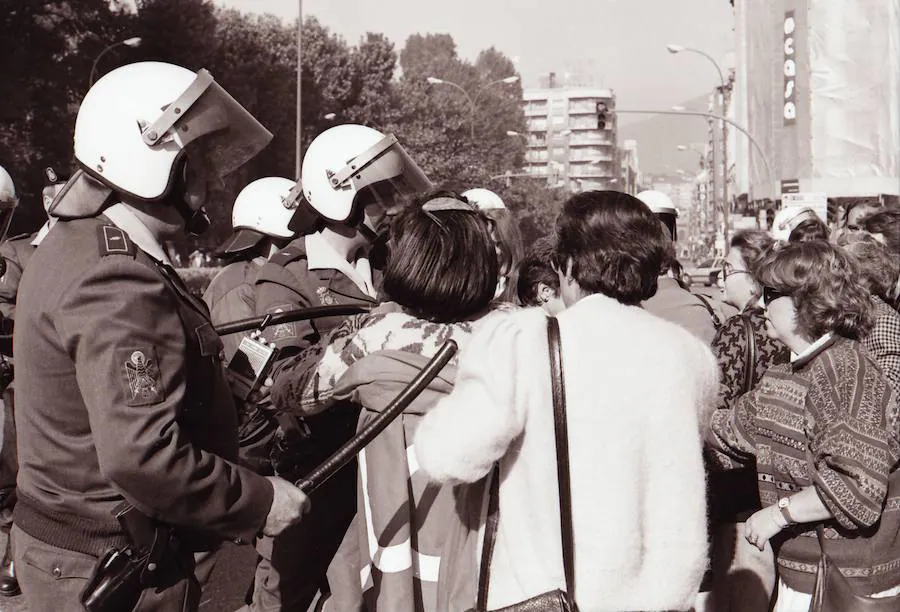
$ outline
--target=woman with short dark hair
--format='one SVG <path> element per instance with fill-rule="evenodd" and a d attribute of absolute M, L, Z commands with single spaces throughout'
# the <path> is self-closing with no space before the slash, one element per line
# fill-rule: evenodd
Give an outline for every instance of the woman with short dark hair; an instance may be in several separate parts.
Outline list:
<path fill-rule="evenodd" d="M 812 218 L 803 220 L 794 227 L 791 231 L 788 238 L 788 242 L 804 242 L 812 240 L 828 240 L 830 235 L 828 227 L 818 216 Z"/>
<path fill-rule="evenodd" d="M 706 564 L 706 519 L 705 486 L 699 430 L 701 410 L 712 407 L 716 392 L 716 367 L 711 351 L 688 331 L 647 312 L 638 304 L 654 294 L 667 251 L 661 223 L 645 204 L 625 193 L 591 190 L 572 196 L 564 205 L 556 223 L 554 263 L 566 309 L 558 315 L 568 431 L 566 456 L 571 474 L 572 521 L 574 532 L 574 597 L 581 610 L 689 610 L 694 602 Z M 462 356 L 455 390 L 424 417 L 414 441 L 419 467 L 437 482 L 478 482 L 498 464 L 499 484 L 494 499 L 499 507 L 495 544 L 487 566 L 490 575 L 486 609 L 507 606 L 565 586 L 562 557 L 559 491 L 546 314 L 536 307 L 490 317 L 477 331 Z"/>
<path fill-rule="evenodd" d="M 449 190 L 425 194 L 393 219 L 382 288 L 390 301 L 369 313 L 350 317 L 303 357 L 304 363 L 275 378 L 271 399 L 279 410 L 307 415 L 327 410 L 339 400 L 348 400 L 362 407 L 358 428 L 363 428 L 376 418 L 447 340 L 453 339 L 463 350 L 480 319 L 488 313 L 497 287 L 498 263 L 490 220 L 463 197 Z M 453 387 L 456 359 L 359 455 L 357 518 L 336 559 L 357 561 L 352 569 L 361 587 L 359 607 L 372 610 L 420 612 L 441 609 L 461 609 L 475 599 L 471 580 L 438 583 L 438 573 L 465 557 L 470 541 L 464 520 L 478 520 L 456 515 L 457 498 L 469 492 L 431 484 L 407 458 L 413 454 L 410 445 L 421 417 Z M 340 593 L 335 597 L 347 606 L 352 594 Z"/>
<path fill-rule="evenodd" d="M 519 268 L 517 293 L 520 303 L 525 306 L 540 306 L 550 315 L 558 314 L 565 306 L 559 294 L 559 279 L 553 267 L 553 259 L 554 245 L 553 240 L 549 235 L 539 239 L 527 253 Z"/>
<path fill-rule="evenodd" d="M 816 527 L 824 527 L 826 553 L 860 595 L 884 597 L 900 594 L 900 515 L 894 507 L 900 498 L 898 407 L 892 387 L 870 355 L 857 341 L 872 328 L 873 306 L 867 291 L 858 284 L 859 270 L 855 260 L 838 247 L 823 241 L 789 244 L 768 254 L 757 266 L 756 277 L 761 284 L 768 333 L 788 347 L 794 354 L 790 365 L 771 366 L 755 389 L 739 398 L 732 407 L 714 411 L 706 439 L 724 466 L 735 466 L 756 460 L 759 493 L 763 507 L 746 520 L 744 537 L 762 551 L 771 540 L 777 552 L 779 583 L 775 611 L 809 610 L 821 549 L 816 537 Z"/>

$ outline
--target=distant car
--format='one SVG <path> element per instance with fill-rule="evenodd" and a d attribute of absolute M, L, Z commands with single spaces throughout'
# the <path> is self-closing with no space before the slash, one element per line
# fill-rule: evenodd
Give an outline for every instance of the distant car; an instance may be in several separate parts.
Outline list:
<path fill-rule="evenodd" d="M 691 267 L 685 267 L 685 273 L 690 276 L 691 284 L 701 284 L 708 287 L 717 286 L 724 262 L 724 257 L 718 256 L 718 257 L 701 261 L 698 265 Z"/>

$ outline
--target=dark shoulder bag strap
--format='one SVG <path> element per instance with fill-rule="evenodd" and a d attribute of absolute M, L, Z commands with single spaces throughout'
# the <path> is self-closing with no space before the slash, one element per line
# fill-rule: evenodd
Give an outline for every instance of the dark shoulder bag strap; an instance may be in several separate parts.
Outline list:
<path fill-rule="evenodd" d="M 574 572 L 574 538 L 572 520 L 572 508 L 566 406 L 564 378 L 559 327 L 556 317 L 551 317 L 548 321 L 548 339 L 549 345 L 556 442 L 556 446 L 563 561 L 566 581 L 566 592 L 570 606 L 574 610 L 575 577 Z"/>
<path fill-rule="evenodd" d="M 499 463 L 493 469 L 490 475 L 490 487 L 488 497 L 488 512 L 481 558 L 476 607 L 476 612 L 487 612 L 487 598 L 489 589 L 490 573 L 490 566 L 495 542 L 498 519 L 499 499 Z"/>
<path fill-rule="evenodd" d="M 740 315 L 747 338 L 747 346 L 745 351 L 744 370 L 744 382 L 742 392 L 747 394 L 753 387 L 753 383 L 757 359 L 757 346 L 756 337 L 751 323 L 748 316 L 742 314 Z"/>
<path fill-rule="evenodd" d="M 571 609 L 575 611 L 574 594 L 575 581 L 574 570 L 574 537 L 573 532 L 567 425 L 561 351 L 558 321 L 552 316 L 548 320 L 548 335 L 554 415 L 559 493 L 562 552 L 566 585 L 566 595 Z M 490 577 L 490 566 L 496 535 L 499 511 L 499 467 L 495 466 L 491 475 L 488 508 L 488 515 L 481 558 L 476 608 L 477 612 L 486 612 Z"/>

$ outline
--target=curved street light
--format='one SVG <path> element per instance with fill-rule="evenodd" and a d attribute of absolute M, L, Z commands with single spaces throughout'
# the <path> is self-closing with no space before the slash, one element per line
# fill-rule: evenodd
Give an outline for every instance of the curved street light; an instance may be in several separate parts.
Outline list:
<path fill-rule="evenodd" d="M 673 54 L 677 54 L 683 52 L 689 52 L 698 54 L 706 58 L 713 64 L 717 71 L 719 76 L 722 89 L 724 90 L 726 82 L 725 81 L 724 74 L 719 65 L 713 57 L 707 53 L 701 50 L 676 44 L 668 44 L 666 47 L 669 52 Z"/>
<path fill-rule="evenodd" d="M 127 46 L 133 48 L 135 48 L 141 45 L 142 41 L 141 37 L 132 37 L 109 45 L 99 53 L 93 62 L 89 80 L 89 85 L 93 85 L 95 81 L 97 70 L 99 60 L 107 53 L 111 50 L 119 46 Z"/>
<path fill-rule="evenodd" d="M 729 219 L 731 211 L 728 190 L 729 173 L 727 139 L 727 131 L 724 121 L 722 127 L 722 156 L 723 176 L 722 181 L 723 213 L 723 236 L 726 246 L 726 253 L 728 248 Z M 720 87 L 719 91 L 722 98 L 721 108 L 723 116 L 725 112 L 724 98 L 726 89 L 726 81 L 721 67 L 711 55 L 699 49 L 669 43 L 666 47 L 669 52 L 673 54 L 684 52 L 694 53 L 702 56 L 712 63 L 718 74 L 720 81 Z M 713 177 L 717 173 L 713 172 Z M 713 165 L 715 168 L 715 159 Z"/>
<path fill-rule="evenodd" d="M 699 164 L 702 170 L 705 165 L 705 159 L 706 155 L 705 153 L 687 145 L 677 145 L 677 150 L 684 152 L 693 152 L 699 156 Z"/>
<path fill-rule="evenodd" d="M 426 80 L 429 84 L 443 84 L 451 86 L 462 92 L 469 102 L 470 110 L 470 137 L 474 141 L 475 129 L 475 125 L 476 103 L 480 95 L 488 88 L 493 85 L 502 83 L 509 84 L 517 82 L 519 78 L 518 74 L 494 80 L 478 88 L 473 96 L 465 89 L 456 83 L 443 79 L 431 76 L 427 77 Z"/>

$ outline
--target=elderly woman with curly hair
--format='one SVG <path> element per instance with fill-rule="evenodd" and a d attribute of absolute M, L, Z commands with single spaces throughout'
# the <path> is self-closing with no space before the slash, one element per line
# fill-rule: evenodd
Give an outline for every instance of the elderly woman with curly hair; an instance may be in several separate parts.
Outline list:
<path fill-rule="evenodd" d="M 789 362 L 789 351 L 784 344 L 767 336 L 764 312 L 758 304 L 762 289 L 754 274 L 755 267 L 776 244 L 770 233 L 760 230 L 743 230 L 734 234 L 730 243 L 731 247 L 723 265 L 724 301 L 739 309 L 739 313 L 727 319 L 717 331 L 712 346 L 720 367 L 720 399 L 722 408 L 730 408 L 739 397 L 757 385 L 768 367 Z M 775 570 L 773 553 L 770 547 L 760 550 L 748 543 L 742 536 L 746 518 L 760 508 L 755 465 L 751 464 L 742 469 L 710 472 L 709 476 L 712 543 L 712 597 L 717 606 L 725 605 L 733 612 L 767 610 L 775 585 Z"/>
<path fill-rule="evenodd" d="M 714 411 L 706 438 L 724 465 L 756 462 L 762 508 L 746 520 L 744 536 L 761 550 L 771 541 L 777 552 L 779 581 L 775 612 L 808 611 L 822 550 L 817 539 L 817 527 L 822 527 L 827 554 L 860 595 L 886 597 L 900 593 L 900 474 L 895 470 L 900 454 L 898 405 L 889 381 L 858 339 L 872 329 L 874 309 L 869 295 L 858 283 L 859 268 L 851 257 L 838 247 L 823 241 L 790 244 L 767 255 L 757 266 L 757 278 L 761 285 L 768 333 L 792 350 L 791 364 L 771 367 L 752 391 L 740 397 L 732 407 Z"/>

